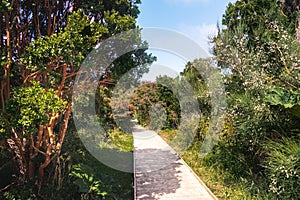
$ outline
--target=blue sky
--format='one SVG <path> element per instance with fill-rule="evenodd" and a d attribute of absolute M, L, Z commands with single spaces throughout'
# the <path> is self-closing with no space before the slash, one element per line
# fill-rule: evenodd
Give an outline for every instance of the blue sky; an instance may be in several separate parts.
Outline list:
<path fill-rule="evenodd" d="M 142 0 L 142 4 L 139 7 L 141 12 L 138 19 L 138 25 L 142 28 L 152 27 L 169 29 L 177 31 L 187 36 L 196 42 L 209 54 L 209 50 L 208 37 L 216 34 L 217 30 L 217 23 L 221 24 L 222 16 L 229 2 L 233 2 L 236 0 Z M 177 71 L 181 71 L 185 62 L 181 60 L 161 52 L 150 51 L 158 57 L 159 64 L 166 65 L 171 68 L 173 68 Z"/>

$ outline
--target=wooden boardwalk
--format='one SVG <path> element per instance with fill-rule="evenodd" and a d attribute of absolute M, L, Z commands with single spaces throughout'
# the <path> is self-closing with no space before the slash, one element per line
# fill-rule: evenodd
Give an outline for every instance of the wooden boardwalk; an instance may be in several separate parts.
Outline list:
<path fill-rule="evenodd" d="M 217 199 L 205 185 L 167 143 L 153 131 L 148 130 L 136 125 L 133 132 L 134 140 L 134 154 L 135 188 L 135 200 L 152 200 L 156 199 L 167 200 L 212 200 Z"/>

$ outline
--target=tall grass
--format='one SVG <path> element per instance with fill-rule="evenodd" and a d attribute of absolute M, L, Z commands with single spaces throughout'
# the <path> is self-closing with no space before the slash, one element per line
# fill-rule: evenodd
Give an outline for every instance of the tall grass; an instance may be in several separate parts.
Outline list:
<path fill-rule="evenodd" d="M 266 149 L 268 149 L 268 158 L 265 164 L 267 171 L 269 179 L 269 189 L 272 193 L 276 194 L 279 199 L 299 199 L 300 195 L 300 142 L 295 139 L 288 139 L 284 138 L 281 142 L 269 141 L 266 145 Z"/>
<path fill-rule="evenodd" d="M 202 142 L 196 141 L 180 156 L 192 169 L 201 179 L 212 191 L 219 199 L 228 199 L 232 200 L 251 199 L 274 199 L 275 197 L 263 188 L 264 182 L 258 183 L 246 178 L 238 178 L 232 174 L 230 170 L 228 171 L 218 166 L 215 162 L 211 162 L 211 156 L 209 153 L 207 156 L 203 157 L 199 154 Z M 170 143 L 170 140 L 172 140 L 176 134 L 176 131 L 172 130 L 164 130 L 158 133 L 166 142 Z"/>

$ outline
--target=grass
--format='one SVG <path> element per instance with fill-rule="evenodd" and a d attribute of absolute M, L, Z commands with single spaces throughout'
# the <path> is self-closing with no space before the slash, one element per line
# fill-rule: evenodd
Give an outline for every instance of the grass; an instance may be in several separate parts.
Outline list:
<path fill-rule="evenodd" d="M 196 142 L 181 156 L 185 161 L 193 170 L 205 183 L 212 191 L 218 198 L 223 199 L 249 199 L 250 195 L 246 190 L 245 192 L 245 186 L 242 184 L 236 184 L 228 179 L 231 179 L 230 175 L 223 171 L 216 169 L 212 166 L 212 167 L 207 166 L 203 160 L 199 155 L 200 144 Z"/>
<path fill-rule="evenodd" d="M 34 180 L 20 184 L 16 184 L 12 186 L 2 194 L 0 192 L 0 199 L 66 199 L 79 199 L 112 199 L 129 200 L 134 198 L 133 174 L 124 172 L 110 168 L 103 163 L 99 161 L 88 152 L 78 136 L 76 132 L 68 132 L 62 150 L 60 162 L 61 176 L 60 174 L 61 185 L 58 190 L 56 181 L 51 184 L 42 187 L 40 192 L 38 194 Z M 132 151 L 133 147 L 133 141 L 132 136 L 117 129 L 110 132 L 110 141 L 121 151 Z M 13 172 L 11 172 L 11 165 L 0 169 L 0 182 L 2 187 L 10 183 L 5 181 L 2 185 L 3 179 L 11 179 Z M 9 162 L 10 157 L 2 156 L 4 153 L 2 149 L 0 149 L 0 164 Z M 53 174 L 51 165 L 49 166 L 47 172 Z"/>
<path fill-rule="evenodd" d="M 205 161 L 205 157 L 200 157 L 199 152 L 200 147 L 202 143 L 195 142 L 180 156 L 193 170 L 201 179 L 211 190 L 219 199 L 230 199 L 234 200 L 249 199 L 270 199 L 267 194 L 261 194 L 261 196 L 251 194 L 249 189 L 249 185 L 255 187 L 250 185 L 254 183 L 249 183 L 248 180 L 242 179 L 238 179 L 234 178 L 231 174 L 225 171 L 221 170 L 214 166 L 209 166 Z M 173 139 L 177 132 L 173 130 L 164 130 L 158 133 L 168 144 Z"/>
<path fill-rule="evenodd" d="M 175 137 L 177 133 L 177 131 L 175 130 L 165 129 L 167 130 L 163 130 L 158 133 L 161 137 L 161 138 L 167 142 L 171 141 L 174 137 L 175 139 Z"/>
<path fill-rule="evenodd" d="M 113 169 L 100 162 L 89 153 L 85 151 L 79 152 L 81 154 L 81 158 L 77 162 L 83 170 L 81 170 L 78 172 L 84 175 L 88 174 L 89 176 L 93 177 L 95 181 L 99 181 L 101 184 L 96 188 L 106 193 L 105 199 L 115 199 L 126 200 L 133 199 L 134 186 L 133 185 L 133 173 L 128 173 Z M 89 170 L 85 170 L 86 166 Z"/>
<path fill-rule="evenodd" d="M 87 151 L 75 133 L 75 138 L 71 139 L 68 147 L 65 143 L 65 148 L 68 151 L 76 146 L 76 151 L 71 153 L 72 162 L 73 166 L 77 166 L 81 168 L 78 172 L 79 175 L 83 174 L 86 175 L 86 174 L 93 177 L 95 181 L 100 181 L 101 183 L 99 189 L 106 193 L 105 199 L 118 199 L 122 200 L 133 199 L 134 186 L 133 185 L 133 174 L 120 171 L 111 168 L 100 162 Z M 118 148 L 118 150 L 123 151 L 129 152 L 133 151 L 133 139 L 132 135 L 125 133 L 118 129 L 115 129 L 108 132 L 109 141 L 107 145 L 108 148 Z"/>
<path fill-rule="evenodd" d="M 114 130 L 109 132 L 109 137 L 112 143 L 122 151 L 128 152 L 132 152 L 134 148 L 133 145 L 133 138 L 132 134 L 128 134 L 124 132 L 119 129 L 114 129 Z"/>

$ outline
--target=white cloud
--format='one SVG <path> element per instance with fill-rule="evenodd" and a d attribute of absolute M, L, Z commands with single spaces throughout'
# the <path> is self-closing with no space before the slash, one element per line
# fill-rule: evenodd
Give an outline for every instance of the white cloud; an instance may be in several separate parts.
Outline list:
<path fill-rule="evenodd" d="M 184 24 L 180 24 L 178 28 L 179 31 L 187 36 L 196 42 L 208 53 L 211 46 L 211 45 L 209 42 L 211 38 L 217 34 L 217 25 L 215 24 L 205 24 L 194 26 Z"/>

